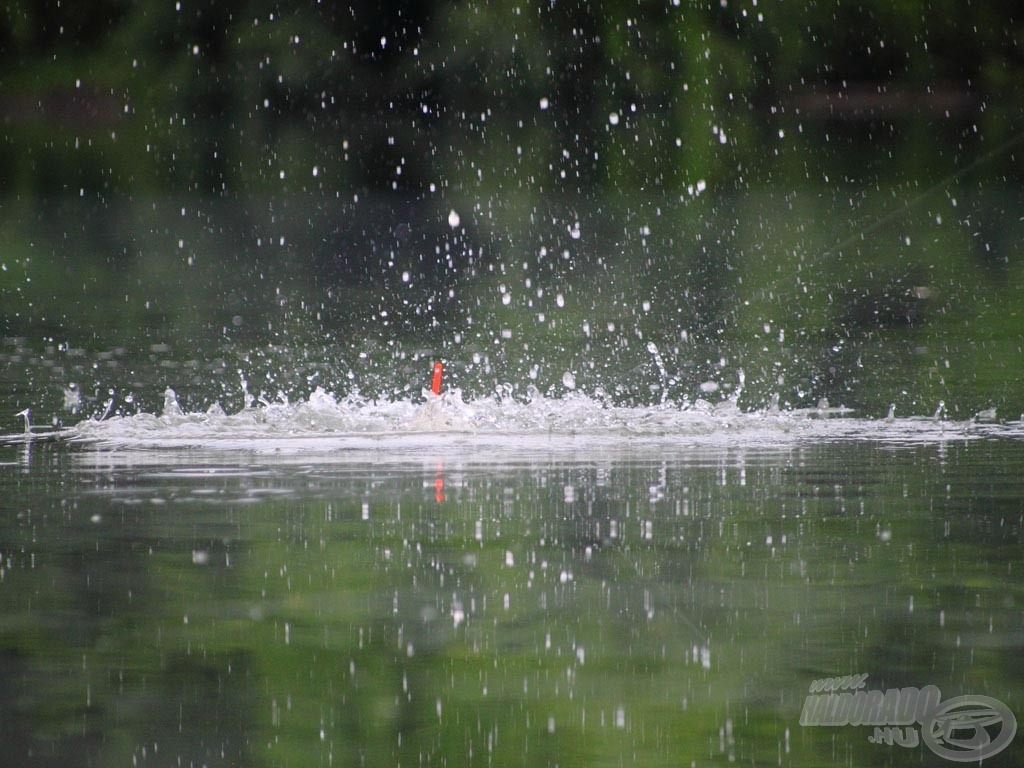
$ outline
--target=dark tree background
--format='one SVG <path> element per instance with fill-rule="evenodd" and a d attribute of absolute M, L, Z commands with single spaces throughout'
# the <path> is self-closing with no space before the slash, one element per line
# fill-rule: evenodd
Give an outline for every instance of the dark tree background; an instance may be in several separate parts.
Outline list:
<path fill-rule="evenodd" d="M 430 184 L 504 190 L 532 187 L 587 189 L 683 188 L 692 178 L 714 171 L 744 182 L 775 180 L 759 140 L 771 136 L 780 120 L 798 115 L 813 123 L 856 124 L 864 142 L 903 115 L 984 121 L 985 104 L 1019 102 L 1024 86 L 1024 36 L 1019 5 L 1011 0 L 962 0 L 768 3 L 740 2 L 420 2 L 282 3 L 251 0 L 74 3 L 42 0 L 6 3 L 0 14 L 0 183 L 10 191 L 62 192 L 87 185 L 131 191 L 177 189 L 211 192 L 351 188 L 422 193 Z M 742 141 L 723 152 L 714 129 L 724 121 Z"/>

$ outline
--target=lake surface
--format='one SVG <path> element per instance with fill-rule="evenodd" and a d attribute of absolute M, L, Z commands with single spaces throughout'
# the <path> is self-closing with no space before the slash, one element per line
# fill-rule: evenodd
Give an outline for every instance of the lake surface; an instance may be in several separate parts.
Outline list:
<path fill-rule="evenodd" d="M 89 766 L 657 766 L 945 765 L 953 739 L 988 766 L 1024 764 L 1024 736 L 1011 740 L 1014 716 L 1023 716 L 1024 231 L 1017 110 L 980 103 L 976 114 L 837 120 L 785 108 L 776 119 L 737 105 L 724 124 L 679 103 L 677 115 L 693 115 L 686 155 L 666 161 L 677 138 L 657 127 L 657 144 L 637 133 L 640 117 L 602 115 L 588 183 L 576 137 L 535 136 L 555 112 L 534 98 L 454 131 L 395 133 L 395 148 L 380 153 L 377 108 L 353 137 L 353 165 L 434 156 L 428 167 L 407 169 L 402 186 L 373 184 L 339 162 L 325 162 L 308 135 L 246 129 L 245 144 L 222 147 L 200 120 L 115 135 L 104 128 L 22 126 L 27 134 L 4 145 L 11 165 L 24 169 L 0 200 L 0 765 Z M 847 726 L 814 697 L 894 690 L 998 714 L 978 727 L 934 708 L 909 721 L 894 708 Z M 328 121 L 320 129 L 328 159 L 349 143 Z M 434 360 L 444 360 L 440 398 L 426 390 Z"/>
<path fill-rule="evenodd" d="M 812 681 L 866 673 L 866 690 L 937 686 L 944 697 L 987 695 L 1024 714 L 1020 657 L 1024 588 L 1021 567 L 1024 442 L 1020 425 L 916 419 L 871 421 L 842 415 L 745 413 L 721 407 L 665 430 L 608 407 L 574 404 L 604 424 L 552 431 L 538 425 L 573 405 L 536 403 L 532 428 L 518 412 L 516 433 L 481 426 L 455 431 L 339 431 L 307 427 L 309 402 L 288 413 L 228 417 L 175 413 L 170 402 L 164 415 L 86 424 L 56 440 L 25 440 L 0 446 L 0 716 L 4 765 L 552 765 L 701 765 L 944 764 L 928 747 L 870 743 L 874 727 L 800 725 Z M 456 402 L 450 397 L 400 407 L 394 423 L 434 408 L 495 415 L 500 405 Z M 1024 742 L 1019 739 L 985 764 L 1020 763 Z"/>

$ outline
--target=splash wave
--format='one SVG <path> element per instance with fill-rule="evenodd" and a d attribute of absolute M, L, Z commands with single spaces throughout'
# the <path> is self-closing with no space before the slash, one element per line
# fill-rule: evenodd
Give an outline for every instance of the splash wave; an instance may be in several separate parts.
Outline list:
<path fill-rule="evenodd" d="M 296 402 L 260 402 L 229 415 L 217 403 L 204 412 L 184 412 L 172 390 L 167 390 L 162 414 L 143 413 L 100 420 L 87 420 L 57 434 L 57 438 L 102 447 L 240 449 L 257 452 L 296 452 L 327 451 L 382 443 L 410 447 L 456 441 L 465 444 L 497 444 L 513 442 L 521 446 L 551 441 L 604 443 L 659 444 L 668 447 L 707 445 L 742 447 L 792 445 L 796 443 L 865 439 L 890 444 L 922 444 L 986 438 L 1024 438 L 1023 423 L 984 420 L 948 421 L 941 417 L 868 419 L 853 417 L 848 409 L 823 406 L 814 409 L 742 411 L 734 399 L 715 404 L 699 400 L 683 408 L 672 405 L 648 407 L 618 407 L 599 397 L 576 392 L 556 399 L 535 392 L 525 401 L 500 394 L 466 402 L 458 389 L 437 396 L 425 389 L 420 400 L 376 401 L 354 396 L 339 399 L 319 387 L 309 398 Z"/>

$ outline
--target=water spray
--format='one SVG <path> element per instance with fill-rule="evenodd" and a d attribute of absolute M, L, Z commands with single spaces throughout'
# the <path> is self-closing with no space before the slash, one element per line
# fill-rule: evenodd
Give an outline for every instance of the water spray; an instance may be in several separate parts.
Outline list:
<path fill-rule="evenodd" d="M 657 345 L 653 342 L 648 342 L 647 347 L 648 352 L 653 355 L 656 366 L 659 372 L 661 383 L 661 405 L 665 404 L 668 396 L 669 380 L 665 365 Z"/>

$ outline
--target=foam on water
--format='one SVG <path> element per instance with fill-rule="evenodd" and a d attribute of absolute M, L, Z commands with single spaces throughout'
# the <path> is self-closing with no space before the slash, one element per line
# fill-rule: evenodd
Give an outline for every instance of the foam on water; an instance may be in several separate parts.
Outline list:
<path fill-rule="evenodd" d="M 161 415 L 142 413 L 99 420 L 92 419 L 44 436 L 104 448 L 243 450 L 260 453 L 328 453 L 350 449 L 442 449 L 446 446 L 513 447 L 517 450 L 562 445 L 578 452 L 583 446 L 657 446 L 669 452 L 696 447 L 784 447 L 802 443 L 865 439 L 890 444 L 925 444 L 956 440 L 1024 437 L 1022 422 L 995 422 L 986 413 L 968 421 L 947 421 L 940 408 L 932 418 L 858 418 L 847 409 L 822 406 L 816 409 L 743 411 L 734 398 L 717 404 L 699 400 L 684 407 L 672 404 L 643 407 L 616 406 L 599 397 L 574 391 L 554 399 L 533 391 L 525 401 L 501 394 L 466 402 L 458 389 L 436 396 L 424 390 L 421 400 L 374 401 L 353 395 L 339 399 L 319 387 L 308 399 L 293 402 L 260 402 L 231 415 L 215 404 L 203 412 L 184 412 L 170 388 Z"/>

